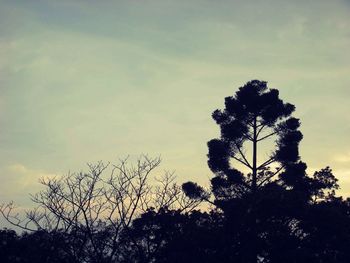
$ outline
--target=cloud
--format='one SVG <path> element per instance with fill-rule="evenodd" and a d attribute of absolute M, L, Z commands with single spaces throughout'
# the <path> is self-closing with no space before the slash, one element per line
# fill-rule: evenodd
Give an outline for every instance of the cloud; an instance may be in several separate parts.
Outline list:
<path fill-rule="evenodd" d="M 0 191 L 3 201 L 8 200 L 20 200 L 22 201 L 26 199 L 30 193 L 35 193 L 41 189 L 41 186 L 38 179 L 45 178 L 51 178 L 57 176 L 54 174 L 46 171 L 40 170 L 32 169 L 20 163 L 15 163 L 8 166 L 0 171 L 2 180 L 0 187 Z"/>
<path fill-rule="evenodd" d="M 335 154 L 334 160 L 335 162 L 342 163 L 348 163 L 350 166 L 350 152 L 345 153 L 336 155 Z"/>
<path fill-rule="evenodd" d="M 350 197 L 350 168 L 346 169 L 342 168 L 338 169 L 334 169 L 334 174 L 339 180 L 340 190 L 337 192 L 341 195 L 345 197 Z"/>

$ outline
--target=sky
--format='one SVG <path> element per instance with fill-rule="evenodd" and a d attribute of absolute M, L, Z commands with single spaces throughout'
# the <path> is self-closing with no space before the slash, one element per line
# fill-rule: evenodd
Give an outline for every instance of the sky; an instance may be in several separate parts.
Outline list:
<path fill-rule="evenodd" d="M 297 106 L 295 116 L 301 119 L 304 138 L 300 146 L 301 157 L 311 172 L 330 165 L 340 182 L 341 188 L 339 194 L 350 196 L 350 51 L 350 1 L 341 0 L 297 1 L 269 0 L 262 1 L 206 0 L 136 0 L 132 1 L 52 0 L 0 0 L 0 202 L 15 200 L 19 205 L 30 206 L 29 193 L 35 193 L 39 188 L 38 179 L 43 176 L 54 176 L 87 169 L 86 162 L 94 163 L 100 160 L 113 163 L 129 155 L 133 158 L 141 154 L 162 157 L 161 170 L 175 171 L 179 182 L 191 180 L 206 185 L 212 175 L 207 166 L 207 141 L 219 136 L 219 129 L 211 118 L 211 113 L 218 108 L 223 108 L 224 97 L 232 95 L 241 86 L 251 79 L 268 80 L 269 87 L 279 89 L 281 98 Z"/>

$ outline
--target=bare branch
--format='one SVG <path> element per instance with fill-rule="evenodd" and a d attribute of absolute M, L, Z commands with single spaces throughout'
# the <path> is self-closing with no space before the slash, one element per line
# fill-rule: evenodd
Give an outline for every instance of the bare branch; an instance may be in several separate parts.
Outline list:
<path fill-rule="evenodd" d="M 277 170 L 273 173 L 271 174 L 262 181 L 260 182 L 258 186 L 260 187 L 261 186 L 265 183 L 269 181 L 270 180 L 280 172 L 281 172 L 284 167 L 283 164 L 281 167 L 277 168 Z"/>
<path fill-rule="evenodd" d="M 240 156 L 243 158 L 243 162 L 242 160 L 240 161 L 245 163 L 244 164 L 244 165 L 251 169 L 253 169 L 253 168 L 250 164 L 245 156 L 245 155 L 242 151 L 240 146 L 239 148 L 239 146 L 237 143 L 235 144 L 236 148 L 240 154 Z"/>
<path fill-rule="evenodd" d="M 273 132 L 265 136 L 264 136 L 261 138 L 257 140 L 258 142 L 268 138 L 278 133 L 276 132 L 277 131 Z"/>
<path fill-rule="evenodd" d="M 259 170 L 266 167 L 267 166 L 276 161 L 275 157 L 271 157 L 271 158 L 263 163 L 259 166 L 258 165 L 257 170 Z"/>
<path fill-rule="evenodd" d="M 246 163 L 243 159 L 242 161 L 241 159 L 234 156 L 231 156 L 231 157 L 239 162 L 249 168 L 252 169 L 252 167 L 248 164 L 250 163 Z"/>

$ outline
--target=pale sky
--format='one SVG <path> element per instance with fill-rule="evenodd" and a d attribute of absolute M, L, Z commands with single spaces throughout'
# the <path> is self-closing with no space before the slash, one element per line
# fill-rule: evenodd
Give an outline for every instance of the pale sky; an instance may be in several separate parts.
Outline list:
<path fill-rule="evenodd" d="M 224 97 L 235 94 L 236 89 L 252 79 L 267 80 L 270 87 L 279 89 L 281 98 L 297 107 L 295 116 L 301 119 L 304 138 L 301 144 L 301 156 L 311 171 L 331 165 L 342 187 L 340 194 L 350 196 L 350 51 L 350 1 L 341 0 L 295 1 L 267 0 L 262 1 L 156 0 L 97 1 L 51 0 L 0 0 L 0 202 L 15 200 L 21 205 L 29 204 L 28 194 L 38 190 L 37 180 L 40 176 L 65 174 L 69 171 L 85 170 L 87 162 L 108 161 L 112 162 L 128 155 L 135 156 L 144 153 L 154 156 L 161 155 L 163 160 L 161 169 L 176 170 L 179 182 L 190 180 L 206 184 L 212 175 L 207 166 L 207 141 L 219 136 L 218 127 L 211 118 L 212 110 L 223 107 Z"/>

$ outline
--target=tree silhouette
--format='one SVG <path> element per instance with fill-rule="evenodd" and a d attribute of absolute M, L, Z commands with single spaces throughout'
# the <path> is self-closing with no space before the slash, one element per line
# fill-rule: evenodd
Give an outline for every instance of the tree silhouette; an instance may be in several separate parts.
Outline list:
<path fill-rule="evenodd" d="M 283 258 L 279 257 L 280 262 L 291 262 L 292 256 L 286 252 L 296 249 L 300 232 L 299 224 L 304 210 L 313 197 L 325 198 L 323 189 L 337 187 L 336 181 L 326 178 L 331 173 L 327 169 L 315 174 L 312 178 L 306 175 L 306 164 L 300 161 L 298 146 L 303 134 L 299 131 L 300 121 L 292 116 L 295 106 L 280 99 L 278 90 L 268 88 L 265 81 L 252 80 L 247 83 L 236 92 L 234 96 L 225 97 L 225 110 L 214 110 L 212 117 L 220 127 L 221 134 L 220 138 L 209 141 L 208 165 L 215 175 L 211 180 L 211 192 L 214 197 L 214 201 L 210 201 L 210 193 L 194 183 L 190 182 L 183 184 L 183 189 L 190 198 L 208 200 L 225 214 L 228 238 L 231 248 L 231 253 L 237 255 L 233 257 L 240 262 L 274 262 L 268 259 L 277 247 L 284 247 L 285 252 Z M 259 148 L 267 141 L 274 140 L 275 144 L 265 159 Z"/>
<path fill-rule="evenodd" d="M 249 191 L 253 196 L 262 187 L 270 183 L 273 178 L 280 174 L 279 180 L 283 183 L 292 187 L 297 187 L 299 178 L 294 174 L 289 179 L 287 171 L 297 168 L 300 168 L 300 178 L 303 174 L 302 172 L 306 167 L 299 161 L 298 145 L 303 136 L 299 130 L 299 120 L 290 116 L 296 107 L 288 103 L 285 103 L 278 97 L 279 93 L 277 89 L 267 89 L 266 82 L 254 80 L 241 87 L 234 97 L 225 97 L 225 108 L 223 111 L 217 110 L 212 115 L 217 124 L 220 125 L 221 133 L 221 138 L 208 141 L 209 155 L 208 165 L 216 175 L 212 180 L 213 189 L 219 201 L 222 197 L 227 200 L 227 194 L 233 197 L 238 196 L 243 192 Z M 277 147 L 266 160 L 258 162 L 258 145 L 273 136 L 277 136 Z M 243 173 L 239 171 L 230 165 L 230 159 L 235 160 L 250 170 L 245 178 Z M 244 145 L 247 142 L 251 144 L 252 154 L 251 160 L 248 160 Z M 275 163 L 279 165 L 272 171 L 271 165 Z"/>
<path fill-rule="evenodd" d="M 65 176 L 52 178 L 42 178 L 40 182 L 45 187 L 39 193 L 32 195 L 32 201 L 37 205 L 34 209 L 27 211 L 24 217 L 15 212 L 13 203 L 4 204 L 0 205 L 0 214 L 9 222 L 19 228 L 34 233 L 26 237 L 40 239 L 46 244 L 48 243 L 45 238 L 50 239 L 53 234 L 55 238 L 62 237 L 66 242 L 63 252 L 68 255 L 67 257 L 77 262 L 91 262 L 95 263 L 120 262 L 130 257 L 126 244 L 126 240 L 129 246 L 134 240 L 126 237 L 135 219 L 152 208 L 156 210 L 166 207 L 170 209 L 176 208 L 183 212 L 193 210 L 200 202 L 187 198 L 182 191 L 180 186 L 175 183 L 173 174 L 167 172 L 157 180 L 158 185 L 149 185 L 149 177 L 160 164 L 160 158 L 150 158 L 146 156 L 142 156 L 133 164 L 128 163 L 127 159 L 122 160 L 117 164 L 113 166 L 110 173 L 106 174 L 107 165 L 100 162 L 95 165 L 89 165 L 89 171 L 85 173 L 76 173 Z M 42 252 L 43 254 L 47 246 L 43 246 Z M 134 248 L 139 244 L 133 243 Z"/>
<path fill-rule="evenodd" d="M 200 262 L 204 263 L 221 262 L 225 262 L 227 254 L 221 249 L 224 244 L 219 240 L 222 236 L 220 225 L 222 218 L 219 214 L 211 212 L 210 213 L 194 211 L 183 213 L 179 210 L 174 210 L 162 209 L 158 211 L 150 210 L 135 220 L 130 232 L 128 236 L 137 242 L 131 242 L 129 247 L 130 253 L 137 254 L 131 262 L 154 262 L 158 263 L 173 262 Z M 135 247 L 134 243 L 139 245 Z"/>

